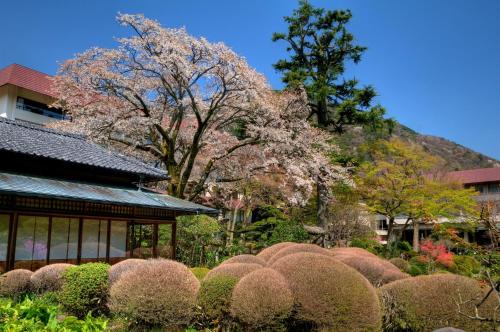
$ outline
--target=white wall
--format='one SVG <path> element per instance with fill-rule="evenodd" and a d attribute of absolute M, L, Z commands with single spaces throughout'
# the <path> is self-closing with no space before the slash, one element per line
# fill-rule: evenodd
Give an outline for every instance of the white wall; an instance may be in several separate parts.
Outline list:
<path fill-rule="evenodd" d="M 0 87 L 0 116 L 11 119 L 17 119 L 39 124 L 45 124 L 49 122 L 56 121 L 56 119 L 45 116 L 16 108 L 17 97 L 20 97 L 43 103 L 47 105 L 53 101 L 51 97 L 32 91 L 8 84 Z"/>

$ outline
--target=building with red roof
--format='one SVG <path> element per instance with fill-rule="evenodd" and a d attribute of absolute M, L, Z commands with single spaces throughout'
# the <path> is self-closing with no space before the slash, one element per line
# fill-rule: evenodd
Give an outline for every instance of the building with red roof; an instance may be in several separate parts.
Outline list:
<path fill-rule="evenodd" d="M 17 64 L 12 64 L 0 70 L 0 116 L 6 118 L 13 120 L 21 120 L 39 124 L 44 124 L 51 121 L 63 119 L 64 115 L 62 111 L 48 106 L 54 101 L 54 94 L 51 90 L 52 84 L 51 76 L 33 69 Z"/>
<path fill-rule="evenodd" d="M 495 167 L 493 168 L 486 168 L 457 171 L 448 173 L 449 178 L 463 184 L 467 188 L 473 187 L 481 194 L 477 197 L 479 201 L 500 201 L 500 167 Z"/>

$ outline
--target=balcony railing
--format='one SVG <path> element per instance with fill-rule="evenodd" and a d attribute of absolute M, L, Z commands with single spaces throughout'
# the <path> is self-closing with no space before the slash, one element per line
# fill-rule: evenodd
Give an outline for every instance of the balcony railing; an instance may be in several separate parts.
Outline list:
<path fill-rule="evenodd" d="M 26 111 L 44 116 L 52 118 L 59 120 L 69 120 L 70 118 L 69 116 L 56 112 L 50 110 L 46 108 L 43 108 L 32 105 L 28 105 L 24 103 L 20 102 L 17 102 L 16 107 L 18 109 Z"/>

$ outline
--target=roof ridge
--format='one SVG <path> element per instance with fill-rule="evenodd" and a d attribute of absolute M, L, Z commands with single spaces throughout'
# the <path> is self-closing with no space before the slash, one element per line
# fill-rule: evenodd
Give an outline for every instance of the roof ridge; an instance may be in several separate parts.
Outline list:
<path fill-rule="evenodd" d="M 60 136 L 64 136 L 82 140 L 87 140 L 87 137 L 85 135 L 81 134 L 72 133 L 64 131 L 46 127 L 44 125 L 33 123 L 28 121 L 20 120 L 16 119 L 16 120 L 0 117 L 0 121 L 13 125 L 22 127 L 30 129 L 37 130 L 58 135 Z"/>

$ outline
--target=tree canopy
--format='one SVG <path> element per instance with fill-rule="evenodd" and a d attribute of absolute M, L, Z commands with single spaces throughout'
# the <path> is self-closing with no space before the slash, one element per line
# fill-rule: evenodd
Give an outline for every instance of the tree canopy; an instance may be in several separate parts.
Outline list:
<path fill-rule="evenodd" d="M 387 126 L 392 127 L 392 121 L 383 119 L 385 112 L 384 108 L 379 105 L 373 105 L 376 94 L 375 89 L 371 86 L 360 87 L 357 79 L 345 79 L 344 75 L 347 62 L 359 63 L 366 47 L 358 45 L 353 34 L 348 30 L 347 26 L 352 17 L 350 10 L 328 10 L 313 7 L 307 0 L 300 0 L 298 9 L 294 10 L 292 15 L 284 18 L 289 30 L 285 33 L 274 33 L 272 41 L 283 41 L 287 43 L 286 51 L 290 54 L 289 59 L 281 59 L 274 65 L 277 70 L 283 73 L 282 79 L 287 87 L 305 86 L 311 107 L 309 117 L 316 115 L 318 125 L 322 127 L 328 127 L 341 134 L 347 125 L 359 125 L 368 126 L 374 129 L 381 129 Z"/>

